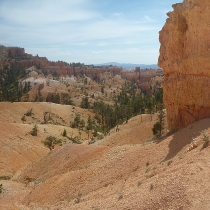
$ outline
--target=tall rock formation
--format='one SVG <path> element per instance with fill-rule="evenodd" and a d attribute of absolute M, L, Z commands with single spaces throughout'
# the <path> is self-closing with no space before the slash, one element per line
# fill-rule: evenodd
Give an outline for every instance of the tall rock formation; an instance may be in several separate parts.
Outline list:
<path fill-rule="evenodd" d="M 161 43 L 159 61 L 159 66 L 163 68 L 165 77 L 164 78 L 164 100 L 167 111 L 167 118 L 169 129 L 178 128 L 182 128 L 198 120 L 205 118 L 210 117 L 210 17 L 209 13 L 210 9 L 210 0 L 184 0 L 184 2 L 173 5 L 174 11 L 167 13 L 168 17 L 166 23 L 160 33 L 159 39 Z"/>

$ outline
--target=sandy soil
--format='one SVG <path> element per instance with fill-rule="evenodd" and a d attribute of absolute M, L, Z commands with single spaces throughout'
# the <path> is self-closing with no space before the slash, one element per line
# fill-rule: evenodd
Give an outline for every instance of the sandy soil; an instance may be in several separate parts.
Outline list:
<path fill-rule="evenodd" d="M 111 147 L 116 146 L 118 146 L 126 144 L 140 144 L 145 143 L 154 139 L 153 133 L 151 128 L 152 128 L 157 119 L 157 115 L 151 115 L 143 114 L 134 117 L 128 121 L 129 122 L 118 126 L 120 132 L 116 132 L 117 127 L 112 130 L 111 131 L 111 135 L 104 138 L 101 142 L 96 142 L 101 145 L 106 145 Z"/>
<path fill-rule="evenodd" d="M 33 210 L 44 209 L 99 210 L 114 209 L 170 210 L 187 210 L 210 209 L 209 197 L 210 189 L 209 174 L 210 176 L 210 167 L 209 156 L 210 148 L 201 149 L 203 144 L 201 131 L 205 129 L 210 133 L 210 119 L 205 119 L 195 123 L 175 133 L 156 141 L 147 141 L 150 137 L 149 130 L 152 122 L 148 121 L 138 122 L 141 118 L 138 116 L 132 119 L 126 124 L 121 126 L 119 132 L 114 132 L 98 145 L 81 145 L 67 144 L 50 152 L 40 143 L 40 140 L 31 138 L 24 138 L 18 141 L 18 138 L 12 139 L 16 134 L 22 137 L 27 130 L 28 125 L 20 124 L 18 115 L 13 114 L 9 122 L 1 122 L 1 151 L 5 151 L 1 157 L 0 169 L 2 175 L 9 174 L 12 178 L 9 180 L 1 180 L 0 182 L 3 186 L 3 193 L 0 194 L 0 209 L 31 209 Z M 15 149 L 19 151 L 18 155 L 13 155 L 11 151 Z M 27 152 L 26 149 L 34 150 L 37 153 Z M 194 148 L 189 150 L 194 139 Z M 147 140 L 139 137 L 141 133 Z M 23 148 L 23 145 L 28 141 L 28 145 Z M 8 129 L 12 130 L 12 134 L 8 132 Z M 7 106 L 9 111 L 13 109 Z M 10 153 L 6 157 L 6 151 Z M 16 123 L 12 122 L 13 117 Z M 144 129 L 147 134 L 143 134 Z M 6 146 L 2 147 L 6 141 Z M 64 108 L 60 106 L 61 110 Z"/>
<path fill-rule="evenodd" d="M 89 114 L 91 114 L 88 110 L 84 110 L 78 107 L 49 103 L 41 102 L 43 103 L 23 102 L 18 103 L 0 102 L 0 132 L 1 136 L 0 143 L 1 150 L 0 157 L 0 176 L 11 176 L 15 174 L 17 170 L 23 167 L 36 159 L 46 155 L 49 153 L 49 149 L 45 147 L 42 142 L 47 136 L 51 135 L 63 140 L 68 143 L 69 141 L 61 135 L 64 129 L 65 128 L 69 136 L 79 136 L 78 129 L 73 129 L 69 127 L 70 121 L 72 121 L 75 116 L 75 113 L 80 113 L 83 118 L 87 120 Z M 53 120 L 46 124 L 43 124 L 44 118 L 43 120 L 44 112 L 50 112 Z M 26 122 L 22 123 L 21 118 L 29 109 L 33 110 L 33 116 L 26 116 Z M 39 131 L 37 136 L 32 136 L 30 133 L 35 124 L 38 125 L 38 129 Z M 89 139 L 87 133 L 81 131 L 81 138 L 85 140 L 85 139 Z"/>

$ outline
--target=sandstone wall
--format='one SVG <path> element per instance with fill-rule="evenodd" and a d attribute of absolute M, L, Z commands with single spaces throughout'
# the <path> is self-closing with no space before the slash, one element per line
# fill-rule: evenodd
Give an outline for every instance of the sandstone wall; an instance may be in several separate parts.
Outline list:
<path fill-rule="evenodd" d="M 161 43 L 159 61 L 159 65 L 164 71 L 164 82 L 163 86 L 164 90 L 164 100 L 167 111 L 167 117 L 169 129 L 178 128 L 182 128 L 198 120 L 205 118 L 210 117 L 210 14 L 210 0 L 183 0 L 185 2 L 173 5 L 174 11 L 167 14 L 169 18 L 167 19 L 166 23 L 160 33 L 159 39 Z"/>

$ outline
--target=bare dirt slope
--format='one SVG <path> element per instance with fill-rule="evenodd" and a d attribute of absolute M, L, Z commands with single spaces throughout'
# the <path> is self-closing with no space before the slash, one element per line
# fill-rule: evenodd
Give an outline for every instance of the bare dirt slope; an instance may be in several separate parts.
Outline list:
<path fill-rule="evenodd" d="M 0 146 L 1 150 L 0 155 L 0 176 L 10 176 L 15 175 L 16 171 L 20 169 L 32 161 L 36 160 L 36 159 L 46 155 L 50 151 L 43 145 L 42 141 L 48 136 L 51 135 L 62 139 L 68 143 L 68 140 L 61 135 L 65 127 L 68 135 L 72 134 L 75 136 L 79 135 L 77 129 L 73 129 L 69 127 L 70 121 L 72 121 L 75 116 L 75 113 L 80 113 L 86 120 L 90 113 L 86 110 L 81 109 L 78 107 L 41 102 L 43 103 L 24 102 L 14 103 L 4 102 L 0 102 L 0 132 L 1 136 L 0 141 Z M 50 112 L 52 120 L 50 120 L 48 124 L 43 124 L 44 120 L 44 112 Z M 31 108 L 33 113 L 31 116 L 26 116 L 26 121 L 23 123 L 20 118 Z M 37 136 L 32 136 L 30 132 L 36 123 L 39 131 Z M 88 138 L 86 133 L 82 131 L 81 136 L 84 140 Z"/>
<path fill-rule="evenodd" d="M 110 146 L 110 147 L 123 145 L 128 144 L 140 144 L 145 143 L 152 140 L 154 136 L 151 129 L 156 121 L 157 121 L 157 115 L 155 114 L 153 115 L 144 114 L 133 117 L 129 120 L 128 121 L 128 122 L 118 126 L 119 132 L 117 131 L 117 127 L 112 130 L 111 131 L 110 136 L 108 136 L 101 141 L 97 142 L 100 145 L 105 145 Z"/>
<path fill-rule="evenodd" d="M 210 172 L 209 153 L 210 147 L 201 150 L 203 144 L 201 131 L 205 129 L 210 133 L 210 119 L 204 119 L 189 126 L 169 136 L 155 142 L 149 142 L 146 144 L 125 144 L 120 146 L 82 145 L 67 144 L 50 152 L 47 152 L 41 156 L 36 158 L 23 168 L 15 173 L 10 180 L 1 180 L 4 189 L 0 197 L 0 209 L 32 209 L 36 210 L 41 209 L 69 209 L 73 210 L 120 209 L 165 209 L 163 210 L 173 209 L 194 210 L 210 208 L 209 199 L 210 188 L 209 177 Z M 120 135 L 122 142 L 130 141 L 134 136 Z M 197 140 L 193 142 L 197 147 L 189 151 L 193 139 Z"/>

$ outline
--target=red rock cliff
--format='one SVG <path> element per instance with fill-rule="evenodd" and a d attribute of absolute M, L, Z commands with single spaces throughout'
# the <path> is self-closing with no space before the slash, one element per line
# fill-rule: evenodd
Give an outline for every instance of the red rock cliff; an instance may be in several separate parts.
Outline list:
<path fill-rule="evenodd" d="M 167 118 L 169 129 L 178 128 L 182 128 L 196 121 L 210 116 L 210 18 L 209 14 L 210 4 L 210 0 L 183 0 L 185 2 L 173 5 L 174 11 L 167 14 L 169 18 L 168 18 L 164 27 L 160 32 L 160 44 L 161 42 L 159 61 L 159 66 L 163 68 L 165 77 L 164 78 L 164 101 L 167 111 Z"/>

